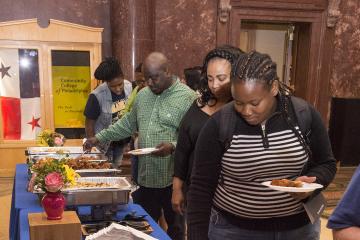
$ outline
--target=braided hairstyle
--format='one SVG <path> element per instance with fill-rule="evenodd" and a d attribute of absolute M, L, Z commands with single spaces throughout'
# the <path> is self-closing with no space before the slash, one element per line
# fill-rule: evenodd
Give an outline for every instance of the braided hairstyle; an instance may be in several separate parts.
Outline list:
<path fill-rule="evenodd" d="M 119 62 L 116 58 L 112 57 L 109 57 L 100 63 L 100 64 L 96 69 L 94 75 L 96 79 L 104 81 L 109 82 L 116 78 L 116 77 L 120 77 L 123 78 L 124 76 Z"/>
<path fill-rule="evenodd" d="M 217 100 L 215 96 L 214 96 L 209 88 L 208 83 L 207 72 L 207 68 L 210 61 L 216 58 L 225 59 L 230 62 L 231 66 L 231 75 L 235 74 L 234 73 L 236 62 L 240 55 L 244 53 L 243 51 L 238 48 L 228 45 L 222 45 L 210 51 L 206 56 L 204 60 L 201 72 L 200 79 L 200 86 L 198 90 L 200 94 L 200 96 L 197 100 L 200 107 L 204 107 L 205 105 L 209 105 L 209 102 L 215 102 L 211 105 L 215 105 Z"/>
<path fill-rule="evenodd" d="M 272 61 L 269 55 L 260 53 L 255 51 L 250 52 L 239 56 L 235 68 L 235 75 L 232 79 L 232 83 L 251 82 L 259 82 L 269 89 L 271 89 L 272 84 L 276 81 L 278 81 L 279 87 L 278 98 L 280 105 L 281 113 L 286 121 L 288 125 L 298 139 L 305 150 L 309 157 L 311 156 L 311 151 L 303 135 L 296 130 L 295 125 L 290 116 L 289 111 L 289 107 L 292 107 L 290 96 L 292 94 L 292 90 L 285 84 L 279 81 L 277 74 L 276 67 L 276 63 Z"/>

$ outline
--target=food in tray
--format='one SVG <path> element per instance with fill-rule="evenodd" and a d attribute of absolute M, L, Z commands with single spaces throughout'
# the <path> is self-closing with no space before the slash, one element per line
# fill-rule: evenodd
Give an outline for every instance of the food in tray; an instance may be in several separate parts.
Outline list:
<path fill-rule="evenodd" d="M 111 168 L 111 163 L 110 163 L 106 161 L 95 161 L 94 157 L 89 157 L 82 156 L 84 157 L 76 158 L 64 158 L 60 160 L 50 157 L 45 157 L 35 162 L 32 166 L 32 170 L 40 169 L 44 167 L 44 165 L 50 161 L 55 161 L 53 160 L 62 161 L 71 168 L 75 170 L 86 169 L 107 169 Z"/>
<path fill-rule="evenodd" d="M 79 154 L 83 153 L 83 147 L 28 147 L 26 153 L 28 155 L 33 155 L 60 154 L 58 155 L 65 154 Z M 93 147 L 89 153 L 95 154 L 98 153 L 102 153 L 95 147 Z"/>
<path fill-rule="evenodd" d="M 65 154 L 70 153 L 70 150 L 62 148 L 56 148 L 52 147 L 52 148 L 33 149 L 31 151 L 32 154 L 41 153 L 48 153 Z"/>
<path fill-rule="evenodd" d="M 75 184 L 68 187 L 66 188 L 101 188 L 116 187 L 115 185 L 107 184 L 109 183 L 97 182 L 76 182 Z"/>
<path fill-rule="evenodd" d="M 64 149 L 60 149 L 54 152 L 57 154 L 66 154 L 71 152 L 69 151 Z"/>
<path fill-rule="evenodd" d="M 95 160 L 100 160 L 100 157 L 96 155 L 91 155 L 89 156 L 85 155 L 81 155 L 77 157 L 74 159 L 82 161 Z"/>
<path fill-rule="evenodd" d="M 55 159 L 50 157 L 47 157 L 43 158 L 39 160 L 35 163 L 31 165 L 31 169 L 34 170 L 39 169 L 39 170 L 43 168 L 46 164 L 54 160 Z"/>
<path fill-rule="evenodd" d="M 294 181 L 286 179 L 275 179 L 271 181 L 271 185 L 277 186 L 288 187 L 292 187 L 301 188 L 303 185 L 304 184 L 300 181 Z"/>
<path fill-rule="evenodd" d="M 75 170 L 86 169 L 107 169 L 111 168 L 111 163 L 105 161 L 97 162 L 86 160 L 74 159 L 70 159 L 67 161 L 67 165 Z"/>
<path fill-rule="evenodd" d="M 120 177 L 81 177 L 76 180 L 75 184 L 72 185 L 68 187 L 65 189 L 72 190 L 90 189 L 95 188 L 125 188 L 129 187 L 129 184 L 124 178 Z"/>

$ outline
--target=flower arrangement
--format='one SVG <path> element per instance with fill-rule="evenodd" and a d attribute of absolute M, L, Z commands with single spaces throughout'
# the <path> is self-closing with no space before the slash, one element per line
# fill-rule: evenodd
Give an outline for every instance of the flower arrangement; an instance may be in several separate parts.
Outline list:
<path fill-rule="evenodd" d="M 45 185 L 45 187 L 44 187 L 47 191 L 48 192 L 56 192 L 60 191 L 63 186 L 64 186 L 64 182 L 63 178 L 61 174 L 57 172 L 54 172 L 47 174 L 44 179 Z"/>
<path fill-rule="evenodd" d="M 47 146 L 52 147 L 57 146 L 55 147 L 63 146 L 65 142 L 65 138 L 62 134 L 58 133 L 55 132 L 49 129 L 46 129 L 44 130 L 38 134 L 37 139 L 38 145 L 43 146 Z"/>
<path fill-rule="evenodd" d="M 40 188 L 46 192 L 57 192 L 61 190 L 64 186 L 69 185 L 74 185 L 76 182 L 76 180 L 79 176 L 75 171 L 66 164 L 66 159 L 62 159 L 58 160 L 54 159 L 50 161 L 45 161 L 43 164 L 35 166 L 34 164 L 32 168 L 33 174 L 32 178 L 29 183 L 29 191 L 32 191 L 34 188 L 34 186 Z"/>

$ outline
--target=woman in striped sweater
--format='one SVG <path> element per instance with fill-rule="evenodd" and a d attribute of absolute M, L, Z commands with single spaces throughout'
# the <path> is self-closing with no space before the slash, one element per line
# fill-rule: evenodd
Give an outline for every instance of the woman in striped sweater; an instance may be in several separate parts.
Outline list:
<path fill-rule="evenodd" d="M 219 139 L 220 119 L 223 109 L 213 115 L 207 122 L 198 138 L 195 151 L 195 158 L 188 198 L 188 236 L 189 240 L 220 239 L 282 240 L 291 239 L 314 240 L 319 239 L 320 221 L 311 224 L 302 204 L 309 194 L 291 194 L 273 190 L 260 183 L 274 179 L 295 179 L 305 182 L 316 182 L 326 186 L 332 181 L 336 171 L 336 164 L 331 149 L 328 136 L 319 114 L 313 107 L 309 106 L 311 113 L 311 128 L 310 143 L 308 144 L 301 132 L 297 123 L 289 120 L 296 119 L 295 113 L 291 105 L 288 88 L 279 82 L 276 72 L 276 65 L 268 55 L 254 52 L 239 56 L 236 72 L 232 79 L 232 94 L 234 99 L 231 110 L 236 113 L 236 123 L 230 144 L 226 149 Z"/>

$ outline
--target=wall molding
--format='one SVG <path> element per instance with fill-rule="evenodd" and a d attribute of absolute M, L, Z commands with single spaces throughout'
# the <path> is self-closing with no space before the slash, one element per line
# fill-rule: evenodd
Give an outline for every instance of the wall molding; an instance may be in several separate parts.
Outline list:
<path fill-rule="evenodd" d="M 58 20 L 50 19 L 48 27 L 44 28 L 40 27 L 36 18 L 32 19 L 18 20 L 14 21 L 0 22 L 0 40 L 33 41 L 60 42 L 94 43 L 102 43 L 102 36 L 103 28 L 98 28 L 81 25 Z"/>

